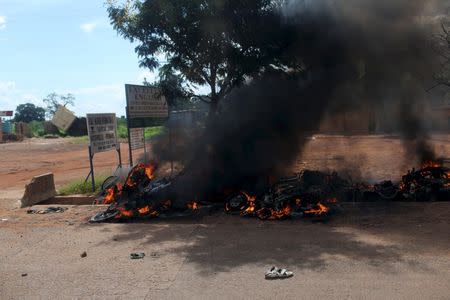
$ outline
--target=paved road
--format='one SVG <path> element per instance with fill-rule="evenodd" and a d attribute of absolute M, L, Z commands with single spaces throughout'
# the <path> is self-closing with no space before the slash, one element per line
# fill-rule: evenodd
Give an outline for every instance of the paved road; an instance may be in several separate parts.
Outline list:
<path fill-rule="evenodd" d="M 35 298 L 52 299 L 76 298 L 87 299 L 339 299 L 450 299 L 450 203 L 405 203 L 386 205 L 346 205 L 344 211 L 325 224 L 301 220 L 278 222 L 263 222 L 258 220 L 220 214 L 195 218 L 150 221 L 142 223 L 88 224 L 85 219 L 99 209 L 94 207 L 71 207 L 65 213 L 49 215 L 27 215 L 24 210 L 1 211 L 0 220 L 0 291 L 1 299 Z M 272 265 L 284 266 L 295 272 L 295 277 L 286 280 L 264 281 L 264 270 Z M 141 260 L 129 260 L 129 254 L 136 251 L 146 252 L 146 257 Z M 87 251 L 87 258 L 79 257 L 83 251 Z"/>

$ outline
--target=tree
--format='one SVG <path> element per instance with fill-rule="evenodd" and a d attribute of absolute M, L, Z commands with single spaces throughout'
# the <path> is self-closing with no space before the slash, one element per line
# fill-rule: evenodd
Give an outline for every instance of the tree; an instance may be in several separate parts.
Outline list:
<path fill-rule="evenodd" d="M 442 65 L 441 71 L 437 74 L 436 79 L 438 83 L 445 86 L 450 87 L 450 26 L 446 26 L 445 24 L 442 24 L 442 33 L 440 36 L 441 47 L 442 51 L 440 52 L 441 62 L 441 67 Z"/>
<path fill-rule="evenodd" d="M 208 96 L 199 98 L 210 104 L 210 116 L 215 114 L 219 103 L 233 88 L 245 82 L 246 79 L 257 76 L 266 68 L 275 66 L 279 63 L 277 59 L 282 41 L 279 29 L 280 23 L 276 1 L 266 0 L 251 0 L 247 1 L 237 0 L 162 0 L 128 1 L 123 5 L 117 5 L 111 0 L 108 4 L 109 17 L 115 30 L 125 38 L 139 44 L 135 49 L 140 59 L 140 66 L 153 70 L 163 65 L 163 70 L 169 70 L 174 74 L 179 74 L 180 78 L 187 83 L 187 91 L 190 96 L 195 96 L 195 85 L 208 85 L 210 92 Z M 166 62 L 161 62 L 157 57 L 163 53 L 166 57 Z"/>
<path fill-rule="evenodd" d="M 43 101 L 46 105 L 46 107 L 45 111 L 48 118 L 52 118 L 59 106 L 61 106 L 65 107 L 68 105 L 74 106 L 75 97 L 71 94 L 69 93 L 65 95 L 60 95 L 55 93 L 51 93 L 44 98 Z"/>
<path fill-rule="evenodd" d="M 167 66 L 164 66 L 159 69 L 159 73 L 157 81 L 152 82 L 148 82 L 144 77 L 144 85 L 157 87 L 160 88 L 162 93 L 165 97 L 170 107 L 177 107 L 183 106 L 190 101 L 190 97 L 189 93 L 183 85 L 183 79 L 179 74 L 175 74 L 172 69 Z"/>
<path fill-rule="evenodd" d="M 14 118 L 15 122 L 24 122 L 28 123 L 32 121 L 44 121 L 45 119 L 45 109 L 41 107 L 35 105 L 31 103 L 27 103 L 25 104 L 21 104 L 17 106 L 15 116 Z"/>

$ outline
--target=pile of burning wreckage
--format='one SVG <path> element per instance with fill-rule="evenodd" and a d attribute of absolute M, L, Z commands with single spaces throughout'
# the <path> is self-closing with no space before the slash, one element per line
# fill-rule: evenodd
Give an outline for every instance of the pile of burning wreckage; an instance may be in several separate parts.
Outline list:
<path fill-rule="evenodd" d="M 226 213 L 258 218 L 264 220 L 274 220 L 305 217 L 322 220 L 326 219 L 333 213 L 339 210 L 338 202 L 377 201 L 450 201 L 450 169 L 446 167 L 440 162 L 427 162 L 418 170 L 412 169 L 403 176 L 400 182 L 384 181 L 373 185 L 362 183 L 355 183 L 348 179 L 344 179 L 335 172 L 329 173 L 317 171 L 305 170 L 289 178 L 282 178 L 267 186 L 265 192 L 255 193 L 243 190 L 235 190 L 224 192 L 219 202 L 201 201 L 194 200 L 178 205 L 174 205 L 174 201 L 166 198 L 176 178 L 155 178 L 156 164 L 137 164 L 129 173 L 124 183 L 117 182 L 117 178 L 105 184 L 102 192 L 98 197 L 97 202 L 110 205 L 106 210 L 95 215 L 91 218 L 90 222 L 100 222 L 112 220 L 191 215 L 195 211 L 210 211 L 214 209 L 224 209 Z"/>

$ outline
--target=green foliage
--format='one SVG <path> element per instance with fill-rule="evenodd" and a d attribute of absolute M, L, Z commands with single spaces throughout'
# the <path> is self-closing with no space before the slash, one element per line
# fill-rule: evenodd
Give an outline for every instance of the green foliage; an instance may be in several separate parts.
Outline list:
<path fill-rule="evenodd" d="M 90 177 L 86 183 L 84 178 L 80 178 L 80 179 L 75 180 L 63 186 L 58 190 L 60 195 L 86 194 L 92 194 L 92 185 Z M 95 175 L 95 193 L 99 192 L 101 189 L 101 185 L 104 181 L 110 175 L 102 174 L 98 174 L 100 175 Z"/>
<path fill-rule="evenodd" d="M 119 138 L 127 138 L 128 136 L 127 128 L 127 124 L 126 119 L 122 118 L 118 119 L 117 133 Z"/>
<path fill-rule="evenodd" d="M 166 127 L 162 126 L 155 126 L 153 127 L 149 127 L 145 128 L 145 136 L 147 140 L 155 137 L 165 133 L 166 131 Z"/>
<path fill-rule="evenodd" d="M 46 105 L 46 109 L 45 110 L 48 118 L 52 118 L 59 106 L 61 106 L 65 107 L 68 105 L 74 106 L 75 97 L 71 94 L 69 93 L 66 95 L 60 95 L 55 93 L 51 93 L 44 98 L 43 101 Z"/>
<path fill-rule="evenodd" d="M 40 137 L 44 136 L 45 132 L 44 127 L 44 122 L 42 121 L 33 121 L 29 123 L 28 124 L 29 128 L 31 132 L 32 136 L 36 137 Z"/>
<path fill-rule="evenodd" d="M 161 89 L 162 93 L 165 97 L 167 102 L 172 109 L 182 109 L 181 106 L 189 105 L 190 99 L 189 93 L 183 85 L 184 82 L 182 77 L 180 74 L 176 74 L 170 66 L 166 65 L 159 69 L 159 73 L 158 78 L 155 82 L 149 83 L 145 78 L 143 84 L 145 85 L 157 87 Z"/>
<path fill-rule="evenodd" d="M 164 133 L 166 129 L 164 126 L 155 126 L 153 127 L 149 127 L 145 128 L 145 135 L 146 139 L 150 139 L 156 136 L 160 135 Z M 128 138 L 128 134 L 127 123 L 125 118 L 120 118 L 116 120 L 119 122 L 118 123 L 117 130 L 118 137 L 123 139 Z"/>
<path fill-rule="evenodd" d="M 17 106 L 14 119 L 15 122 L 23 122 L 28 123 L 32 121 L 44 121 L 45 117 L 45 112 L 44 108 L 33 105 L 35 104 L 29 103 L 24 103 L 26 104 L 21 104 Z"/>
<path fill-rule="evenodd" d="M 236 0 L 225 1 L 221 0 L 162 0 L 128 1 L 123 5 L 116 5 L 115 1 L 109 0 L 108 5 L 109 18 L 115 30 L 125 38 L 138 44 L 135 49 L 140 59 L 140 65 L 153 70 L 159 67 L 158 54 L 163 53 L 167 56 L 162 69 L 170 70 L 170 74 L 179 74 L 189 85 L 206 85 L 210 87 L 210 95 L 202 100 L 211 104 L 211 109 L 214 113 L 218 102 L 236 86 L 242 84 L 246 78 L 258 76 L 263 69 L 279 65 L 278 58 L 283 45 L 283 36 L 278 29 L 281 25 L 277 1 L 269 0 L 252 0 L 248 1 Z M 193 89 L 189 88 L 189 94 L 194 95 Z"/>

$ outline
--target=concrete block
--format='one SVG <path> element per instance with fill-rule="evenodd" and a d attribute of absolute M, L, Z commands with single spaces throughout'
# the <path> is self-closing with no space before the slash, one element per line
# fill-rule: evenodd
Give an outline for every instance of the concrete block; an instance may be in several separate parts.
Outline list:
<path fill-rule="evenodd" d="M 78 195 L 71 195 L 69 196 L 56 196 L 39 203 L 41 205 L 89 205 L 93 205 L 95 198 L 94 196 Z"/>
<path fill-rule="evenodd" d="M 25 186 L 25 191 L 24 195 L 21 200 L 21 207 L 31 206 L 33 205 L 49 199 L 55 196 L 56 192 L 54 180 L 54 174 L 50 173 L 45 174 L 33 177 L 30 183 Z"/>

